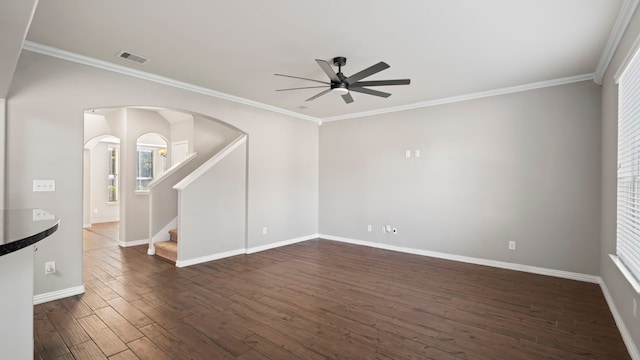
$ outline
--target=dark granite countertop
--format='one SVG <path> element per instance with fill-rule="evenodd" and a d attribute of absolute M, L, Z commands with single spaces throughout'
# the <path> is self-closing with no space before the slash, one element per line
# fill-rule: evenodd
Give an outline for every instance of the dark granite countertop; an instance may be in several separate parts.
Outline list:
<path fill-rule="evenodd" d="M 0 256 L 16 251 L 33 244 L 45 238 L 53 233 L 58 229 L 59 219 L 51 213 L 41 209 L 22 209 L 18 210 L 6 210 L 0 211 L 1 216 L 0 233 L 2 236 L 0 239 Z"/>

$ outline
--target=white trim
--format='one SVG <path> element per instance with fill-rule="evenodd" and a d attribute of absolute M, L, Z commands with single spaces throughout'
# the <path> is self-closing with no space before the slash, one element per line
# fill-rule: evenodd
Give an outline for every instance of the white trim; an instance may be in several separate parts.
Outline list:
<path fill-rule="evenodd" d="M 625 324 L 621 316 L 616 307 L 612 297 L 604 281 L 600 280 L 600 286 L 613 317 L 631 358 L 634 360 L 640 360 L 640 352 L 636 346 L 633 338 Z"/>
<path fill-rule="evenodd" d="M 185 260 L 176 260 L 176 267 L 185 267 L 202 263 L 216 260 L 229 257 L 245 254 L 245 249 L 236 249 L 238 250 L 233 250 L 225 252 L 214 254 L 196 258 Z"/>
<path fill-rule="evenodd" d="M 184 166 L 197 157 L 197 153 L 192 153 L 183 161 L 171 167 L 159 176 L 154 179 L 149 183 L 147 184 L 147 188 L 151 190 L 153 188 L 174 173 Z"/>
<path fill-rule="evenodd" d="M 593 275 L 577 273 L 520 264 L 458 255 L 411 248 L 401 247 L 390 245 L 346 238 L 328 235 L 320 234 L 319 238 L 324 239 L 377 248 L 394 251 L 437 258 L 462 262 L 493 267 L 525 272 L 556 277 L 592 283 L 600 283 L 600 277 Z"/>
<path fill-rule="evenodd" d="M 640 47 L 640 34 L 639 34 L 625 56 L 625 57 L 619 66 L 614 76 L 614 81 L 617 85 L 621 78 L 628 67 L 629 64 L 636 55 Z"/>
<path fill-rule="evenodd" d="M 416 109 L 466 101 L 489 97 L 514 93 L 568 84 L 590 80 L 594 80 L 594 73 L 578 75 L 543 81 L 521 85 L 479 92 L 445 98 L 426 101 L 410 104 L 356 113 L 335 116 L 331 117 L 323 118 L 322 122 L 336 121 L 383 114 Z"/>
<path fill-rule="evenodd" d="M 639 0 L 624 0 L 622 4 L 615 22 L 609 37 L 602 55 L 597 66 L 594 76 L 594 82 L 600 85 L 602 84 L 604 75 L 612 59 L 624 33 L 629 24 L 638 4 Z"/>
<path fill-rule="evenodd" d="M 83 224 L 83 228 L 91 228 L 92 226 L 92 224 Z"/>
<path fill-rule="evenodd" d="M 255 101 L 228 94 L 203 87 L 161 76 L 104 61 L 45 45 L 30 41 L 24 41 L 23 50 L 34 52 L 77 63 L 113 72 L 122 74 L 141 79 L 213 97 L 265 110 L 318 123 L 320 119 Z"/>
<path fill-rule="evenodd" d="M 313 234 L 311 235 L 305 236 L 292 239 L 264 245 L 252 247 L 246 249 L 246 254 L 251 254 L 276 248 L 289 245 L 314 239 L 316 239 L 320 236 L 317 234 Z"/>
<path fill-rule="evenodd" d="M 608 254 L 614 263 L 618 268 L 622 274 L 627 280 L 631 285 L 638 295 L 640 293 L 640 283 L 624 264 L 619 258 L 618 256 L 612 254 Z"/>
<path fill-rule="evenodd" d="M 232 152 L 236 149 L 242 144 L 246 142 L 247 135 L 243 134 L 237 138 L 232 142 L 220 151 L 213 156 L 199 167 L 176 184 L 173 188 L 180 191 L 183 190 L 192 183 Z"/>
<path fill-rule="evenodd" d="M 24 50 L 42 54 L 77 63 L 154 82 L 173 87 L 261 109 L 314 122 L 320 126 L 324 122 L 342 120 L 402 111 L 433 106 L 453 103 L 506 94 L 554 86 L 595 79 L 594 73 L 566 77 L 516 86 L 433 100 L 369 111 L 323 118 L 318 118 L 250 100 L 202 87 L 115 64 L 26 40 L 23 46 Z M 624 0 L 634 2 L 640 0 Z"/>
<path fill-rule="evenodd" d="M 134 193 L 136 195 L 148 196 L 150 191 L 148 190 L 135 190 Z"/>
<path fill-rule="evenodd" d="M 77 295 L 85 293 L 85 289 L 84 285 L 80 285 L 82 286 L 78 286 L 60 290 L 46 293 L 37 295 L 34 295 L 33 300 L 33 304 L 36 305 L 55 300 L 62 299 L 68 297 Z"/>
<path fill-rule="evenodd" d="M 122 241 L 118 241 L 118 245 L 121 247 L 130 247 L 134 246 L 145 245 L 149 243 L 149 240 L 147 239 L 141 239 L 139 240 L 128 241 L 126 242 Z"/>

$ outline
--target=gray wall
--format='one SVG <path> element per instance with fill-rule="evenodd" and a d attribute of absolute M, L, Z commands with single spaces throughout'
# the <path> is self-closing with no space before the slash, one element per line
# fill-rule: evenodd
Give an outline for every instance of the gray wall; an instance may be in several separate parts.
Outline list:
<path fill-rule="evenodd" d="M 170 166 L 174 166 L 173 155 L 170 148 L 172 148 L 171 144 L 177 142 L 184 141 L 188 141 L 188 146 L 189 154 L 194 152 L 194 120 L 193 115 L 191 118 L 170 124 L 171 133 L 171 137 L 168 145 L 169 153 Z"/>
<path fill-rule="evenodd" d="M 322 124 L 320 132 L 320 233 L 334 236 L 404 247 L 595 275 L 599 274 L 600 138 L 600 88 L 590 81 L 440 106 Z M 381 228 L 386 223 L 398 228 L 398 235 L 382 234 Z M 509 240 L 517 241 L 517 251 L 508 251 Z M 407 149 L 412 150 L 411 158 L 404 157 Z M 414 157 L 416 149 L 422 151 L 419 158 Z M 373 232 L 366 231 L 369 224 L 373 225 Z"/>
<path fill-rule="evenodd" d="M 181 203 L 179 218 L 179 242 L 178 261 L 186 261 L 231 251 L 245 249 L 246 147 L 245 142 L 180 192 L 179 199 Z"/>
<path fill-rule="evenodd" d="M 252 247 L 288 240 L 317 233 L 318 185 L 318 126 L 313 123 L 247 106 L 49 57 L 24 51 L 20 59 L 7 102 L 7 204 L 14 208 L 42 207 L 50 210 L 61 218 L 60 229 L 49 238 L 42 241 L 35 256 L 35 295 L 82 285 L 82 212 L 83 112 L 87 109 L 115 106 L 145 105 L 179 109 L 202 114 L 230 124 L 248 134 L 247 201 L 247 243 Z M 32 179 L 56 179 L 56 193 L 32 193 Z M 56 260 L 58 274 L 54 277 L 44 277 L 44 261 Z M 268 236 L 262 236 L 261 228 L 268 225 L 270 229 Z M 41 154 L 53 154 L 54 158 Z M 121 218 L 125 216 L 121 208 Z"/>
<path fill-rule="evenodd" d="M 125 194 L 121 202 L 121 206 L 125 211 L 126 222 L 120 226 L 125 228 L 124 236 L 119 239 L 121 243 L 148 240 L 149 228 L 149 202 L 148 193 L 136 192 L 136 161 L 137 141 L 140 136 L 149 133 L 157 133 L 166 139 L 170 139 L 170 124 L 157 113 L 141 109 L 129 108 L 126 111 L 126 136 L 120 141 L 125 143 L 121 148 L 121 175 L 120 179 L 121 189 L 121 194 Z"/>
<path fill-rule="evenodd" d="M 188 140 L 190 149 L 197 153 L 197 157 L 155 185 L 150 194 L 151 199 L 153 203 L 152 216 L 150 227 L 150 237 L 155 236 L 178 215 L 178 199 L 177 190 L 173 189 L 173 186 L 217 153 L 241 134 L 239 130 L 212 119 L 197 115 L 194 120 L 184 121 L 171 125 L 172 137 L 175 141 Z M 183 124 L 175 128 L 175 124 Z M 245 221 L 245 215 L 241 218 Z"/>
<path fill-rule="evenodd" d="M 602 199 L 601 265 L 600 274 L 626 326 L 635 342 L 636 348 L 640 349 L 640 319 L 633 317 L 633 298 L 640 304 L 640 298 L 612 261 L 608 254 L 616 254 L 616 241 L 617 151 L 617 115 L 618 87 L 614 82 L 613 77 L 618 70 L 636 38 L 640 35 L 640 15 L 636 12 L 619 45 L 603 79 L 602 100 Z"/>

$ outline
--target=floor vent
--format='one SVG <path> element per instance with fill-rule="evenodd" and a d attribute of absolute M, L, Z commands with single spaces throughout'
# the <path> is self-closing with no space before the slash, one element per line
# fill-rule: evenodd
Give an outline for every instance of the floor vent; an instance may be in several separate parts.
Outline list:
<path fill-rule="evenodd" d="M 147 62 L 149 59 L 132 53 L 127 51 L 122 50 L 116 55 L 119 57 L 139 64 L 143 64 Z"/>

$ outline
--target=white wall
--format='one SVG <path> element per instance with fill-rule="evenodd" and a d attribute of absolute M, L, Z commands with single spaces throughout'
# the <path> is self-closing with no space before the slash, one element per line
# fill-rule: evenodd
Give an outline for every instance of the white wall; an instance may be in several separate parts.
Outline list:
<path fill-rule="evenodd" d="M 119 203 L 108 203 L 108 164 L 109 160 L 108 147 L 111 146 L 119 148 L 119 145 L 100 142 L 89 152 L 91 153 L 90 174 L 90 220 L 92 224 L 108 222 L 119 221 Z"/>
<path fill-rule="evenodd" d="M 33 53 L 23 51 L 7 101 L 8 116 L 7 167 L 7 204 L 15 208 L 43 207 L 50 210 L 62 219 L 59 230 L 40 246 L 35 258 L 35 295 L 82 285 L 82 216 L 83 110 L 113 106 L 144 105 L 180 109 L 201 114 L 231 124 L 248 134 L 247 201 L 247 243 L 252 247 L 274 243 L 317 233 L 318 185 L 318 127 L 314 123 L 219 99 Z M 32 193 L 31 186 L 32 179 L 56 179 L 56 193 Z M 58 277 L 44 277 L 44 261 L 56 260 Z M 54 161 L 40 154 L 50 154 L 53 148 L 57 156 L 65 161 Z M 269 235 L 262 236 L 262 226 L 269 226 Z M 121 220 L 126 215 L 121 207 Z M 121 142 L 121 151 L 127 150 Z M 121 162 L 121 171 L 127 165 Z"/>
<path fill-rule="evenodd" d="M 323 124 L 320 133 L 320 233 L 329 235 L 404 247 L 594 275 L 599 273 L 599 183 L 600 90 L 592 81 L 572 84 L 446 105 Z M 398 235 L 382 234 L 381 228 L 386 223 L 398 228 Z M 421 158 L 405 158 L 406 149 L 421 151 Z M 507 245 L 510 240 L 517 241 L 517 251 L 509 251 Z M 374 226 L 373 232 L 366 231 L 369 224 Z"/>
<path fill-rule="evenodd" d="M 635 292 L 629 283 L 613 263 L 608 254 L 616 254 L 617 178 L 617 114 L 618 88 L 613 78 L 636 39 L 640 34 L 640 14 L 636 11 L 629 26 L 626 31 L 603 78 L 602 100 L 602 162 L 601 166 L 602 196 L 601 219 L 602 223 L 601 240 L 601 265 L 600 272 L 604 283 L 609 292 L 619 314 L 629 332 L 630 337 L 635 341 L 636 351 L 640 351 L 640 317 L 634 319 L 633 312 L 633 299 L 640 305 L 640 295 Z"/>

